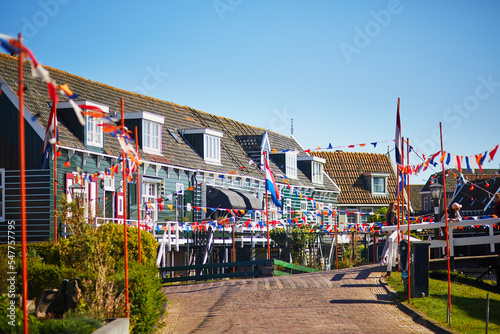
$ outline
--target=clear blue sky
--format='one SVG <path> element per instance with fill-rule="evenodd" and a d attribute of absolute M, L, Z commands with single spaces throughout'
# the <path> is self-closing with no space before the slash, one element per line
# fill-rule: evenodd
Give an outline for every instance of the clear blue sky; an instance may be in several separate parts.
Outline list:
<path fill-rule="evenodd" d="M 15 35 L 22 32 L 28 46 L 42 63 L 89 79 L 151 96 L 289 135 L 291 117 L 294 121 L 294 136 L 305 149 L 310 148 L 377 142 L 394 139 L 397 98 L 401 98 L 402 133 L 418 151 L 428 155 L 439 151 L 439 121 L 443 124 L 445 151 L 458 155 L 478 154 L 500 143 L 500 19 L 500 2 L 496 1 L 274 1 L 252 0 L 156 1 L 96 1 L 54 0 L 24 1 L 3 1 L 0 7 L 0 33 Z M 392 142 L 365 148 L 342 148 L 346 151 L 385 153 L 394 146 Z M 486 168 L 499 168 L 500 152 Z M 423 183 L 427 173 L 412 178 L 412 183 Z M 422 161 L 412 154 L 410 164 Z"/>

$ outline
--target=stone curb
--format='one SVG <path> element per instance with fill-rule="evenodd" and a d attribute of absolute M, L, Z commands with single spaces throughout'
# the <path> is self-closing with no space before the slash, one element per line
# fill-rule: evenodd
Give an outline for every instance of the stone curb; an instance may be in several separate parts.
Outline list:
<path fill-rule="evenodd" d="M 436 333 L 443 334 L 461 334 L 448 328 L 444 327 L 439 323 L 426 317 L 426 315 L 419 311 L 408 305 L 398 301 L 397 292 L 392 289 L 385 281 L 383 277 L 378 279 L 382 286 L 393 299 L 399 309 L 411 317 L 413 321 L 429 329 Z"/>

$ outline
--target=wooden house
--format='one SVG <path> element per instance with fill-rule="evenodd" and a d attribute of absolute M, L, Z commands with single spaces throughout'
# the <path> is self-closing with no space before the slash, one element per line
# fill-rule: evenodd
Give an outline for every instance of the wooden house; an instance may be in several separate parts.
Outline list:
<path fill-rule="evenodd" d="M 123 204 L 126 203 L 126 216 L 133 221 L 138 218 L 138 209 L 148 225 L 166 221 L 201 222 L 237 215 L 238 219 L 256 221 L 264 219 L 265 177 L 262 167 L 264 156 L 270 156 L 270 167 L 274 172 L 277 185 L 282 196 L 284 208 L 273 208 L 273 219 L 285 219 L 297 217 L 297 211 L 310 212 L 306 216 L 307 222 L 318 222 L 317 210 L 324 207 L 335 209 L 340 190 L 324 171 L 324 160 L 307 154 L 294 138 L 183 106 L 112 87 L 52 68 L 46 68 L 59 84 L 67 84 L 79 97 L 74 101 L 81 106 L 96 106 L 111 116 L 119 118 L 123 98 L 125 124 L 134 136 L 137 132 L 138 151 L 141 160 L 139 181 L 134 177 L 123 184 L 120 158 L 122 152 L 118 141 L 100 127 L 95 120 L 86 116 L 85 126 L 80 125 L 70 104 L 61 96 L 57 107 L 58 131 L 57 176 L 53 159 L 47 159 L 45 169 L 41 168 L 42 148 L 51 106 L 46 84 L 30 75 L 30 62 L 24 61 L 25 80 L 24 117 L 26 127 L 27 233 L 29 243 L 52 239 L 55 235 L 64 236 L 64 227 L 54 223 L 54 212 L 62 193 L 71 199 L 71 186 L 77 184 L 82 187 L 86 215 L 95 222 L 118 221 L 124 217 Z M 0 54 L 0 178 L 0 242 L 6 243 L 6 222 L 14 219 L 20 239 L 19 153 L 18 124 L 19 114 L 17 57 Z M 139 208 L 136 201 L 140 190 Z M 123 196 L 125 185 L 127 197 Z"/>

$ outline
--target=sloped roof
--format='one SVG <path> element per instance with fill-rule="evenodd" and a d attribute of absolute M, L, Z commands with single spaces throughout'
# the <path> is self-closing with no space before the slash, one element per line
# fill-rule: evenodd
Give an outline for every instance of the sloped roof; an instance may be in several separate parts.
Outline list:
<path fill-rule="evenodd" d="M 479 211 L 484 210 L 486 206 L 490 201 L 494 193 L 498 192 L 500 185 L 500 176 L 492 178 L 482 178 L 471 181 L 464 185 L 459 187 L 458 191 L 452 201 L 460 203 L 462 206 L 462 211 Z M 493 212 L 494 201 L 485 211 L 487 215 Z"/>
<path fill-rule="evenodd" d="M 387 155 L 381 154 L 334 151 L 336 152 L 311 151 L 311 155 L 317 156 L 326 160 L 324 168 L 327 173 L 339 187 L 341 191 L 338 201 L 339 204 L 386 204 L 395 200 L 396 180 L 390 159 Z M 373 196 L 368 188 L 365 176 L 371 173 L 383 173 L 388 174 L 388 196 Z"/>
<path fill-rule="evenodd" d="M 469 173 L 467 169 L 462 169 L 462 174 L 466 180 L 470 181 L 477 180 L 494 177 L 498 176 L 499 170 L 495 169 L 483 169 L 481 173 L 479 170 L 475 170 L 475 173 Z M 448 169 L 448 172 L 445 172 L 446 184 L 446 192 L 453 192 L 457 186 L 458 180 L 460 173 L 457 169 L 451 168 L 453 169 Z M 429 187 L 432 183 L 437 182 L 443 185 L 442 178 L 442 172 L 438 172 L 431 175 L 425 184 L 421 191 L 426 192 L 430 191 Z"/>
<path fill-rule="evenodd" d="M 54 68 L 46 67 L 53 79 L 60 84 L 67 83 L 74 93 L 81 96 L 76 100 L 83 100 L 95 102 L 109 106 L 111 114 L 120 115 L 120 100 L 124 99 L 124 113 L 132 112 L 147 111 L 164 117 L 164 123 L 162 127 L 162 156 L 140 152 L 141 159 L 191 169 L 198 169 L 222 173 L 228 173 L 236 170 L 239 175 L 263 179 L 264 175 L 258 164 L 248 165 L 249 160 L 246 147 L 241 145 L 240 136 L 260 136 L 267 131 L 270 139 L 271 147 L 279 151 L 287 149 L 298 149 L 302 155 L 306 155 L 294 139 L 260 128 L 248 125 L 231 119 L 210 114 L 184 106 L 139 94 L 115 88 L 108 85 L 92 81 Z M 207 128 L 220 131 L 225 134 L 221 139 L 221 160 L 222 166 L 207 164 L 180 135 L 179 130 L 195 129 L 198 128 Z M 29 74 L 31 70 L 30 63 L 25 60 L 24 67 L 25 76 L 24 81 L 26 89 L 25 96 L 25 107 L 37 120 L 44 130 L 48 121 L 51 101 L 48 96 L 46 84 L 40 80 L 34 78 Z M 16 92 L 18 87 L 17 66 L 18 58 L 0 53 L 0 76 L 12 91 Z M 59 145 L 85 150 L 85 145 L 65 126 L 63 122 L 59 122 Z M 119 157 L 121 151 L 118 141 L 105 133 L 105 147 L 101 152 Z M 312 183 L 304 174 L 300 172 L 297 179 L 290 182 L 295 185 L 312 187 Z M 327 190 L 336 190 L 335 186 L 327 182 L 323 187 Z M 279 166 L 271 163 L 271 169 L 278 170 Z M 176 134 L 181 140 L 177 141 L 170 132 Z M 278 178 L 276 182 L 283 183 Z"/>
<path fill-rule="evenodd" d="M 414 211 L 418 211 L 422 210 L 422 200 L 420 192 L 422 189 L 424 185 L 422 184 L 410 184 L 410 198 L 411 206 Z"/>

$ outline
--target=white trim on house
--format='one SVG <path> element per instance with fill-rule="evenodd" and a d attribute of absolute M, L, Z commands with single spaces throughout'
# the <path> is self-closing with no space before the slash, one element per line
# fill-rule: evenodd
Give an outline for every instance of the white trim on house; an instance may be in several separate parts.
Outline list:
<path fill-rule="evenodd" d="M 315 156 L 299 156 L 301 157 L 297 157 L 297 161 L 311 161 L 318 162 L 324 164 L 326 163 L 326 159 Z"/>
<path fill-rule="evenodd" d="M 92 106 L 100 108 L 103 112 L 108 113 L 109 113 L 109 106 L 99 103 L 91 101 L 85 100 L 83 101 L 73 101 L 79 106 Z M 72 105 L 68 102 L 61 102 L 57 104 L 57 108 L 60 109 L 73 109 Z"/>
<path fill-rule="evenodd" d="M 205 134 L 214 136 L 219 137 L 223 137 L 223 132 L 206 128 L 202 128 L 200 129 L 192 129 L 182 130 L 182 133 L 185 134 Z"/>
<path fill-rule="evenodd" d="M 134 112 L 124 113 L 124 118 L 127 119 L 143 119 L 162 124 L 164 124 L 164 117 L 150 112 L 144 111 L 140 111 L 142 112 Z"/>

